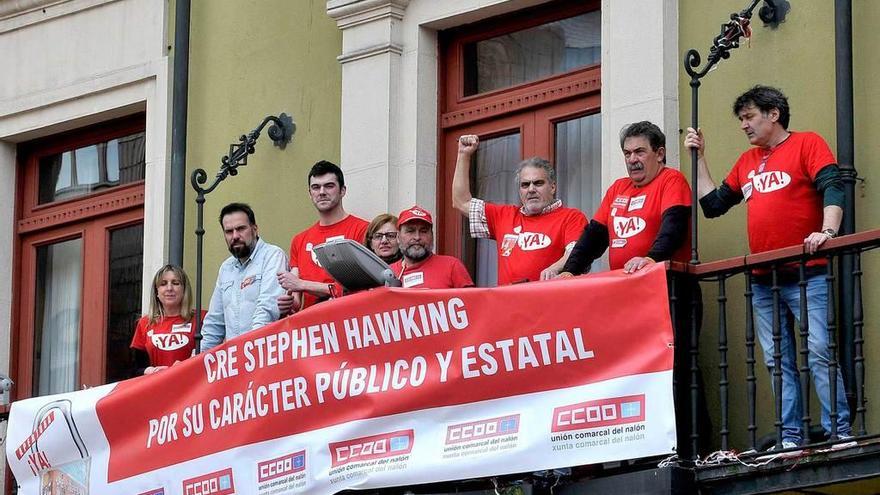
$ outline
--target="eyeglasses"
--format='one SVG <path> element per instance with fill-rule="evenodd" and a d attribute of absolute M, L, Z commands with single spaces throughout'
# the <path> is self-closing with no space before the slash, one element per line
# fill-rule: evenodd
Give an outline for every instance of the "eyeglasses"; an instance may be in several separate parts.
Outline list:
<path fill-rule="evenodd" d="M 372 240 L 379 241 L 386 239 L 390 241 L 395 240 L 399 237 L 397 232 L 378 232 L 372 235 Z"/>

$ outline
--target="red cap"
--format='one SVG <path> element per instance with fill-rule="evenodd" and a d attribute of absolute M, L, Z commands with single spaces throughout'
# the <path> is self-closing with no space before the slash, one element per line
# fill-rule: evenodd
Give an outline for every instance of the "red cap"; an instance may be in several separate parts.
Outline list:
<path fill-rule="evenodd" d="M 397 223 L 398 229 L 404 224 L 411 221 L 416 220 L 422 221 L 428 223 L 429 225 L 433 225 L 432 216 L 428 211 L 417 205 L 401 212 Z"/>

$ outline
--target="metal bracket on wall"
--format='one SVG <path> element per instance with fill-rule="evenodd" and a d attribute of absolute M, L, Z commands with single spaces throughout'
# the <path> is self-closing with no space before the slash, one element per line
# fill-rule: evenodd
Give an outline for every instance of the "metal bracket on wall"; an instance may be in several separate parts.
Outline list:
<path fill-rule="evenodd" d="M 247 157 L 255 152 L 256 143 L 262 131 L 268 124 L 272 123 L 267 132 L 274 145 L 284 149 L 291 141 L 296 129 L 296 125 L 291 117 L 282 112 L 279 116 L 268 116 L 252 131 L 246 135 L 241 135 L 238 143 L 230 144 L 228 154 L 222 157 L 220 169 L 216 175 L 214 180 L 208 187 L 202 187 L 208 182 L 208 173 L 200 167 L 191 173 L 191 184 L 197 195 L 196 199 L 197 207 L 197 226 L 195 231 L 197 238 L 195 290 L 196 306 L 196 315 L 201 315 L 203 247 L 204 224 L 203 215 L 205 196 L 214 190 L 224 180 L 228 177 L 237 175 L 239 167 L 247 165 Z M 202 337 L 200 325 L 196 330 L 194 335 L 196 353 L 200 352 L 200 345 Z"/>

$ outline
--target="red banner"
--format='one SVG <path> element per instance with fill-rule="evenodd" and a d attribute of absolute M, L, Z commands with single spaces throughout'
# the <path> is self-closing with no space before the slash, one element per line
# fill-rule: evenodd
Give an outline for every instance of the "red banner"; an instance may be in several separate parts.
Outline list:
<path fill-rule="evenodd" d="M 290 446 L 246 463 L 254 465 L 243 475 L 232 462 L 228 473 L 216 462 L 209 463 L 214 469 L 175 467 L 177 484 L 216 484 L 224 494 L 236 483 L 271 483 L 280 476 L 308 471 L 312 480 L 329 478 L 354 464 L 381 463 L 383 458 L 410 459 L 435 436 L 453 463 L 459 449 L 500 444 L 502 436 L 547 436 L 542 442 L 560 443 L 590 436 L 578 431 L 602 428 L 638 443 L 646 421 L 660 420 L 654 445 L 644 454 L 670 451 L 674 435 L 669 387 L 672 367 L 672 333 L 662 264 L 630 276 L 615 272 L 572 279 L 487 289 L 440 290 L 376 289 L 324 303 L 245 335 L 165 371 L 117 384 L 92 407 L 108 444 L 105 484 L 150 474 L 152 479 L 165 468 L 271 440 L 284 439 Z M 540 425 L 524 421 L 525 410 L 486 408 L 484 415 L 444 409 L 539 393 L 548 398 Z M 347 430 L 310 448 L 295 440 L 323 428 L 372 420 L 381 421 L 382 429 Z M 395 426 L 394 415 L 416 415 L 429 410 L 444 422 L 428 437 L 411 421 Z M 20 441 L 23 451 L 46 429 L 40 421 Z M 422 482 L 435 481 L 430 474 L 400 478 Z M 640 376 L 661 376 L 661 382 L 631 380 Z M 626 384 L 617 395 L 611 392 L 617 382 Z M 552 391 L 572 389 L 561 396 Z"/>
<path fill-rule="evenodd" d="M 671 369 L 671 330 L 663 270 L 653 276 L 664 279 L 662 284 L 633 284 L 618 275 L 581 280 L 519 285 L 495 289 L 414 291 L 406 289 L 381 289 L 357 294 L 317 306 L 239 338 L 175 368 L 173 377 L 147 377 L 122 383 L 97 405 L 98 415 L 111 447 L 109 482 L 248 443 L 270 440 L 349 421 L 422 409 L 466 403 L 596 382 L 622 376 Z M 354 386 L 354 370 L 367 370 L 362 385 Z M 580 293 L 590 291 L 589 308 L 578 304 Z M 615 312 L 607 311 L 626 302 L 636 306 Z M 659 327 L 665 332 L 645 332 Z"/>

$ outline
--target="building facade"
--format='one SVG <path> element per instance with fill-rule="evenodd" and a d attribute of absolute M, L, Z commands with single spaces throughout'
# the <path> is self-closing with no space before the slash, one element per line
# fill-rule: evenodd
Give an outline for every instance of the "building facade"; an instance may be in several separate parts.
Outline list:
<path fill-rule="evenodd" d="M 591 215 L 609 184 L 625 174 L 617 133 L 626 123 L 650 119 L 667 132 L 667 162 L 690 176 L 688 155 L 681 153 L 680 131 L 690 125 L 691 90 L 682 66 L 683 52 L 693 47 L 705 56 L 720 23 L 747 5 L 741 0 L 706 3 L 699 0 L 329 0 L 325 2 L 193 0 L 190 29 L 186 171 L 204 168 L 212 177 L 230 146 L 268 115 L 290 114 L 298 126 L 291 144 L 280 150 L 263 137 L 248 164 L 207 198 L 203 302 L 208 301 L 218 264 L 228 255 L 215 219 L 221 207 L 232 200 L 252 203 L 263 239 L 286 248 L 292 235 L 314 222 L 315 213 L 307 193 L 306 174 L 312 163 L 324 158 L 341 164 L 347 175 L 346 210 L 365 218 L 419 204 L 435 212 L 439 252 L 463 257 L 480 285 L 492 285 L 492 249 L 468 239 L 463 219 L 452 208 L 450 190 L 457 138 L 464 133 L 482 136 L 471 183 L 477 197 L 515 203 L 514 164 L 529 156 L 546 156 L 558 167 L 562 200 Z M 171 102 L 175 2 L 140 0 L 0 0 L 0 53 L 5 66 L 0 81 L 0 243 L 9 254 L 0 267 L 0 369 L 16 381 L 12 399 L 77 389 L 123 378 L 133 321 L 145 305 L 153 272 L 167 261 L 170 220 Z M 780 86 L 789 95 L 793 109 L 792 128 L 816 130 L 835 147 L 834 2 L 811 0 L 793 3 L 784 23 L 771 27 L 754 18 L 752 38 L 702 81 L 699 125 L 707 132 L 715 177 L 721 177 L 747 145 L 730 110 L 734 97 L 756 83 Z M 880 109 L 870 76 L 880 63 L 873 52 L 880 5 L 869 0 L 853 2 L 855 165 L 862 177 L 855 204 L 857 231 L 877 228 L 878 198 L 870 193 Z M 701 260 L 729 258 L 746 252 L 744 208 L 720 220 L 700 223 Z M 184 229 L 184 267 L 195 274 L 195 195 L 187 182 Z M 866 308 L 878 299 L 875 259 L 865 258 L 863 292 Z M 880 345 L 866 341 L 866 362 L 880 362 Z M 870 424 L 880 420 L 876 409 L 868 411 Z M 765 412 L 762 424 L 772 424 L 772 412 Z M 728 310 L 744 312 L 742 300 Z M 709 309 L 703 321 L 718 317 Z M 866 333 L 877 325 L 867 319 Z M 702 342 L 707 355 L 714 344 Z"/>

